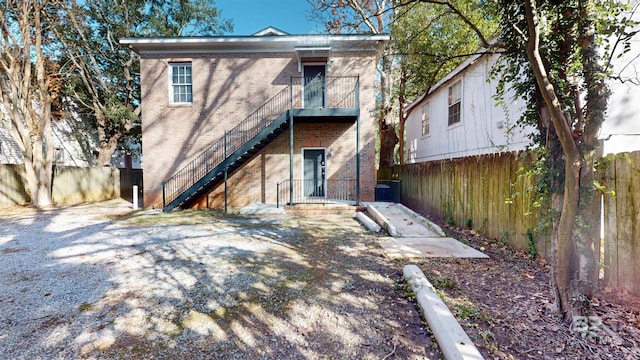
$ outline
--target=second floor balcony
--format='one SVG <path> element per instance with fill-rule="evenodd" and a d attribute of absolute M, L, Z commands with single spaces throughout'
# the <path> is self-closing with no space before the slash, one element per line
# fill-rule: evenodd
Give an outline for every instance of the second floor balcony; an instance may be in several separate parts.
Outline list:
<path fill-rule="evenodd" d="M 334 121 L 346 121 L 351 122 L 356 121 L 360 111 L 359 106 L 359 80 L 358 76 L 329 77 L 321 76 L 314 77 L 292 77 L 290 89 L 291 93 L 291 108 L 292 114 L 297 120 L 316 121 L 329 117 Z"/>

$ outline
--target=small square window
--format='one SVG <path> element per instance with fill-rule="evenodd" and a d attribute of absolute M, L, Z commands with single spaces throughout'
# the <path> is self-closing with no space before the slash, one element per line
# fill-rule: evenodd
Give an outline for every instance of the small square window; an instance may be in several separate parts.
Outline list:
<path fill-rule="evenodd" d="M 171 103 L 192 103 L 193 99 L 192 88 L 192 64 L 190 63 L 171 63 Z"/>
<path fill-rule="evenodd" d="M 448 125 L 452 125 L 461 122 L 461 100 L 462 94 L 461 81 L 458 81 L 449 87 L 448 106 Z"/>
<path fill-rule="evenodd" d="M 429 134 L 430 128 L 429 130 L 430 123 L 430 119 L 429 110 L 430 106 L 429 101 L 422 106 L 422 135 L 424 136 Z"/>
<path fill-rule="evenodd" d="M 54 163 L 57 165 L 64 165 L 65 161 L 65 156 L 64 149 L 60 147 L 55 147 L 54 150 Z"/>

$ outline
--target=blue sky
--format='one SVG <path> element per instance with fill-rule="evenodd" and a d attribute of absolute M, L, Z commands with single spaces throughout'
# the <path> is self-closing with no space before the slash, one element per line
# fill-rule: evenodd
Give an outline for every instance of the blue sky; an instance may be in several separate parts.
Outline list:
<path fill-rule="evenodd" d="M 322 33 L 323 29 L 322 25 L 315 21 L 309 19 L 309 13 L 313 7 L 305 0 L 216 0 L 215 3 L 222 16 L 225 18 L 231 19 L 234 26 L 234 31 L 230 35 L 250 35 L 267 27 L 272 26 L 291 34 L 303 34 Z"/>

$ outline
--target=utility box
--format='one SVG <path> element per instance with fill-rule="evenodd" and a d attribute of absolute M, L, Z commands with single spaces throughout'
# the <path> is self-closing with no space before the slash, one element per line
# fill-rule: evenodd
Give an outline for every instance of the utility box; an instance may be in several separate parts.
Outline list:
<path fill-rule="evenodd" d="M 401 182 L 398 180 L 391 180 L 389 184 L 390 188 L 390 192 L 391 200 L 389 201 L 396 203 L 400 203 L 401 201 Z"/>
<path fill-rule="evenodd" d="M 384 202 L 390 202 L 399 203 L 401 199 L 401 182 L 398 180 L 379 180 L 377 185 L 375 187 L 375 201 Z"/>
<path fill-rule="evenodd" d="M 378 202 L 390 202 L 391 200 L 391 188 L 389 185 L 381 184 L 377 184 L 375 187 L 375 201 Z"/>

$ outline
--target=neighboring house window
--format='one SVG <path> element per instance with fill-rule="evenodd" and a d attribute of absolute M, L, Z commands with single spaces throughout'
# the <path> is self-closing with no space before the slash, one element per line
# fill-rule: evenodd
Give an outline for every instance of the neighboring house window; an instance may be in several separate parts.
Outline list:
<path fill-rule="evenodd" d="M 422 106 L 422 135 L 428 135 L 429 133 L 429 125 L 430 119 L 429 110 L 430 106 L 429 105 L 429 101 Z"/>
<path fill-rule="evenodd" d="M 172 103 L 192 103 L 192 64 L 190 63 L 171 63 L 171 89 Z"/>
<path fill-rule="evenodd" d="M 462 94 L 461 89 L 461 81 L 458 81 L 449 87 L 448 105 L 448 125 L 452 125 L 457 123 L 461 121 L 461 98 Z"/>
<path fill-rule="evenodd" d="M 64 165 L 64 150 L 60 147 L 55 147 L 54 150 L 54 161 L 56 165 Z"/>

